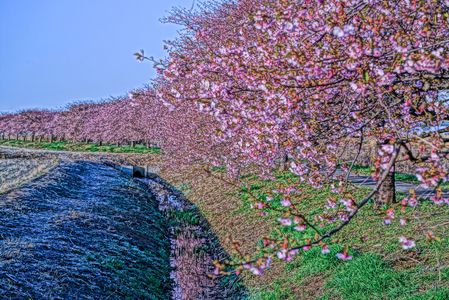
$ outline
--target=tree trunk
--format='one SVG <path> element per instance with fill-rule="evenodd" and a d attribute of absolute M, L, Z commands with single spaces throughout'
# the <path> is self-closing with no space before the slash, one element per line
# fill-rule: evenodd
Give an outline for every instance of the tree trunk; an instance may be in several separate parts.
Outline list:
<path fill-rule="evenodd" d="M 375 197 L 375 207 L 378 208 L 384 205 L 391 205 L 391 204 L 396 202 L 395 175 L 395 167 L 393 166 L 390 173 L 387 176 L 385 180 L 381 185 L 378 192 Z"/>
<path fill-rule="evenodd" d="M 288 156 L 286 152 L 284 151 L 282 151 L 279 159 L 280 171 L 284 172 L 288 170 Z"/>

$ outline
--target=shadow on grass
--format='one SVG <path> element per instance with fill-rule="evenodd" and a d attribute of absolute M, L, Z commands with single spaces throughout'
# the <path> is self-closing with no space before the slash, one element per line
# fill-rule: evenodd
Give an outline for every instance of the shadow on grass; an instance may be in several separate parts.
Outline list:
<path fill-rule="evenodd" d="M 172 186 L 160 177 L 153 175 L 149 180 L 150 190 L 153 186 L 153 192 L 157 191 L 161 201 L 162 209 L 166 214 L 172 235 L 172 258 L 176 267 L 173 275 L 175 282 L 174 291 L 178 288 L 183 291 L 183 296 L 187 299 L 247 299 L 248 293 L 246 289 L 235 274 L 224 276 L 212 277 L 214 269 L 213 261 L 224 261 L 230 259 L 229 255 L 221 245 L 216 234 L 197 206 L 190 202 L 180 190 Z"/>

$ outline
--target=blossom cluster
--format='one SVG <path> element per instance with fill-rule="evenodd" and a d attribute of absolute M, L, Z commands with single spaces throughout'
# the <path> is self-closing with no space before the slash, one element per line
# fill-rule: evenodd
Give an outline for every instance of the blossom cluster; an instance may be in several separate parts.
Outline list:
<path fill-rule="evenodd" d="M 345 227 L 369 199 L 358 201 L 351 195 L 348 175 L 362 150 L 353 152 L 369 143 L 378 145 L 373 162 L 374 178 L 378 183 L 370 198 L 380 191 L 386 178 L 393 175 L 396 163 L 406 162 L 414 165 L 417 177 L 423 186 L 435 187 L 447 180 L 447 168 L 443 132 L 440 125 L 449 118 L 449 108 L 441 98 L 442 90 L 448 89 L 449 53 L 449 15 L 447 2 L 439 1 L 364 1 L 360 0 L 300 1 L 238 0 L 215 4 L 198 11 L 175 11 L 167 20 L 184 26 L 185 30 L 177 41 L 170 43 L 168 59 L 162 62 L 163 74 L 156 81 L 159 99 L 174 107 L 186 103 L 193 103 L 199 111 L 214 118 L 218 125 L 213 138 L 227 144 L 226 167 L 230 170 L 249 168 L 264 178 L 271 178 L 271 171 L 285 165 L 305 184 L 318 188 L 330 184 L 334 194 L 320 213 L 310 221 L 298 207 L 296 199 L 309 200 L 300 195 L 292 196 L 288 191 L 276 191 L 264 199 L 254 199 L 253 208 L 263 217 L 274 211 L 282 213 L 277 219 L 280 226 L 296 232 L 293 238 L 266 243 L 273 257 L 289 261 L 306 247 L 319 246 L 325 238 Z M 403 226 L 408 222 L 393 210 L 388 210 L 383 223 L 390 224 L 397 219 Z M 404 200 L 404 207 L 417 205 L 418 199 L 413 192 Z M 399 242 L 407 250 L 415 244 L 402 237 Z M 321 228 L 334 223 L 334 230 L 323 232 Z M 350 255 L 346 252 L 338 255 L 339 259 L 349 259 Z M 437 204 L 445 201 L 436 196 L 432 199 Z"/>

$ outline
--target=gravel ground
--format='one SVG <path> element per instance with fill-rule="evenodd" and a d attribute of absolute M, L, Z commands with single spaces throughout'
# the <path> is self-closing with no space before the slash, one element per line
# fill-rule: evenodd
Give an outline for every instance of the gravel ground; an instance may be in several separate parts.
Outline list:
<path fill-rule="evenodd" d="M 163 217 L 157 208 L 157 202 L 144 184 L 132 180 L 121 172 L 102 164 L 90 162 L 63 162 L 50 172 L 31 182 L 0 196 L 0 299 L 114 299 L 118 298 L 149 299 L 168 299 L 170 291 L 169 242 L 167 237 L 168 233 Z"/>

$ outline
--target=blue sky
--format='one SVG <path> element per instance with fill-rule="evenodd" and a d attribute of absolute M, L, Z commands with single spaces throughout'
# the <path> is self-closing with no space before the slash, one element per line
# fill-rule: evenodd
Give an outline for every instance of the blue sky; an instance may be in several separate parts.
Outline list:
<path fill-rule="evenodd" d="M 173 6 L 191 7 L 194 0 L 0 0 L 0 112 L 8 112 L 31 108 L 59 108 L 71 102 L 81 100 L 98 100 L 112 96 L 126 95 L 129 90 L 141 87 L 151 79 L 155 74 L 150 63 L 137 63 L 132 53 L 144 48 L 146 55 L 163 57 L 163 40 L 172 39 L 176 36 L 177 26 L 159 23 L 159 19 L 166 15 Z"/>

